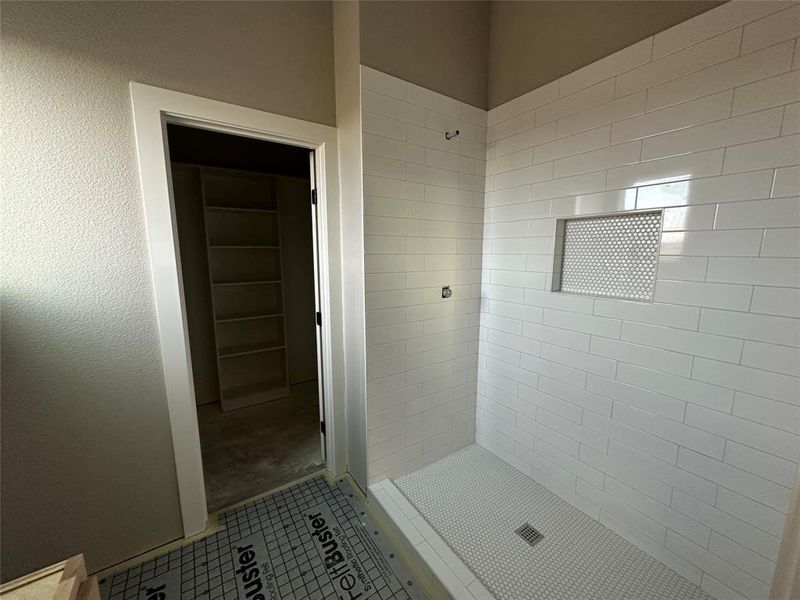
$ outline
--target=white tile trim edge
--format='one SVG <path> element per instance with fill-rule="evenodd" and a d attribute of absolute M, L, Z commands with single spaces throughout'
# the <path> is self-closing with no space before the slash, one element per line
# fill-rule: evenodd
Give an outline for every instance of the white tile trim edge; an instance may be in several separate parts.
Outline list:
<path fill-rule="evenodd" d="M 472 572 L 388 478 L 369 486 L 370 498 L 379 504 L 382 509 L 408 541 L 443 586 L 456 600 L 495 600 L 494 596 L 488 591 Z"/>

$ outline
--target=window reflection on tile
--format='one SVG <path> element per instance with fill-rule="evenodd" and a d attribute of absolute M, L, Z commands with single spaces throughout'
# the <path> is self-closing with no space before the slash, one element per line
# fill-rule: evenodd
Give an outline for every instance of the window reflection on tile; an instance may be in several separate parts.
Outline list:
<path fill-rule="evenodd" d="M 667 206 L 678 206 L 688 204 L 690 195 L 691 181 L 677 181 L 658 185 L 652 185 L 640 187 L 638 193 L 637 204 L 637 208 L 641 209 L 646 208 L 653 208 Z"/>

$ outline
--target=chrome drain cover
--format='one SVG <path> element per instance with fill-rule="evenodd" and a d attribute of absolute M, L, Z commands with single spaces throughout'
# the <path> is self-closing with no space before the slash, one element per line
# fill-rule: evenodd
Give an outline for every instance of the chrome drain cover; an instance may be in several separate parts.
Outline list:
<path fill-rule="evenodd" d="M 543 534 L 526 522 L 514 532 L 518 535 L 527 543 L 531 546 L 534 546 L 544 538 Z"/>

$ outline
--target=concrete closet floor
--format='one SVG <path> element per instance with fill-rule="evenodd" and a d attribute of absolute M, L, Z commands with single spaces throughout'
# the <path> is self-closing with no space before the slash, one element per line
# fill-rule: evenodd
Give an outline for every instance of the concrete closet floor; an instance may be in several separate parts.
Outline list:
<path fill-rule="evenodd" d="M 221 411 L 217 403 L 198 406 L 198 416 L 208 510 L 212 512 L 260 494 L 300 478 L 323 467 L 320 442 L 317 381 L 292 386 L 289 397 L 251 407 L 225 413 Z"/>

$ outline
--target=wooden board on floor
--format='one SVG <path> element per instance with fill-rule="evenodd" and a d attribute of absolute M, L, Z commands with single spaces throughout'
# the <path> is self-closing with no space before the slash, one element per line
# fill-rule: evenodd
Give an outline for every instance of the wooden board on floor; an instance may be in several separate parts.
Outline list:
<path fill-rule="evenodd" d="M 83 555 L 79 554 L 65 561 L 58 563 L 4 584 L 0 588 L 0 596 L 5 600 L 100 600 L 99 591 L 96 578 L 92 577 L 88 579 Z"/>

